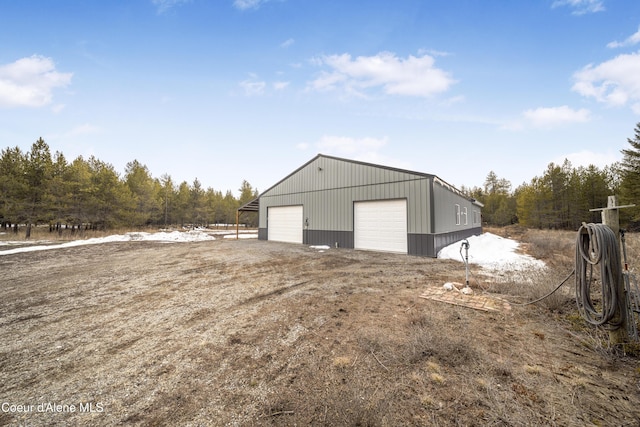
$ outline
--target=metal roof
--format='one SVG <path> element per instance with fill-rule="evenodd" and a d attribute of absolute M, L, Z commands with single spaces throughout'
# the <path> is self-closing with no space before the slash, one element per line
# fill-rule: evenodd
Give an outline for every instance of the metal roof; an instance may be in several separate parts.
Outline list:
<path fill-rule="evenodd" d="M 258 212 L 259 210 L 259 197 L 250 201 L 237 209 L 237 211 L 244 212 Z"/>

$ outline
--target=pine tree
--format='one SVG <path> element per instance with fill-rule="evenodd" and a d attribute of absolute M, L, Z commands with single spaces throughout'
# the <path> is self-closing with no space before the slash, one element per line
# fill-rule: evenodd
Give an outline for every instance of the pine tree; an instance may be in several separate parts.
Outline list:
<path fill-rule="evenodd" d="M 162 206 L 164 218 L 164 225 L 165 227 L 173 223 L 173 211 L 174 195 L 175 191 L 174 184 L 170 175 L 165 173 L 161 178 L 161 185 L 162 187 L 159 195 L 161 199 Z"/>
<path fill-rule="evenodd" d="M 634 139 L 626 139 L 631 146 L 631 148 L 621 150 L 623 157 L 621 164 L 621 179 L 620 188 L 622 201 L 625 203 L 640 205 L 640 123 L 638 123 L 634 129 L 635 135 Z M 640 217 L 640 208 L 633 209 L 633 219 L 637 221 Z"/>
<path fill-rule="evenodd" d="M 80 155 L 70 164 L 67 171 L 68 199 L 67 198 L 68 208 L 67 216 L 71 223 L 79 227 L 90 222 L 94 219 L 90 213 L 91 195 L 93 193 L 92 186 L 92 174 L 90 166 Z"/>
<path fill-rule="evenodd" d="M 238 201 L 233 195 L 229 189 L 225 195 L 224 199 L 222 201 L 224 216 L 225 217 L 224 221 L 227 226 L 232 225 L 230 224 L 235 224 L 236 218 L 236 211 L 239 206 Z"/>
<path fill-rule="evenodd" d="M 175 198 L 175 216 L 178 223 L 183 227 L 188 222 L 190 217 L 189 212 L 189 204 L 191 196 L 189 186 L 187 182 L 183 181 L 179 186 Z"/>
<path fill-rule="evenodd" d="M 190 199 L 190 211 L 191 222 L 193 226 L 207 225 L 206 214 L 206 209 L 205 192 L 199 180 L 196 177 L 190 189 L 189 197 Z"/>
<path fill-rule="evenodd" d="M 135 199 L 135 212 L 132 212 L 131 219 L 134 225 L 148 225 L 152 223 L 154 219 L 159 219 L 162 215 L 162 211 L 158 195 L 160 188 L 159 183 L 156 183 L 147 167 L 136 160 L 127 163 L 125 171 L 125 182 Z"/>
<path fill-rule="evenodd" d="M 40 221 L 46 221 L 50 220 L 51 213 L 44 202 L 45 196 L 48 190 L 53 167 L 53 162 L 51 156 L 49 147 L 43 139 L 39 138 L 32 146 L 27 158 L 25 174 L 28 187 L 27 188 L 26 209 L 24 213 L 27 221 L 27 232 L 26 237 L 29 238 L 31 233 L 31 225 Z"/>
<path fill-rule="evenodd" d="M 59 231 L 59 224 L 65 220 L 68 212 L 70 195 L 69 170 L 69 166 L 65 157 L 61 152 L 56 152 L 53 161 L 51 178 L 47 192 L 46 199 L 52 213 L 51 220 L 56 223 L 56 227 Z"/>
<path fill-rule="evenodd" d="M 3 227 L 19 221 L 24 221 L 24 203 L 28 186 L 26 180 L 25 171 L 27 159 L 25 154 L 21 151 L 19 147 L 3 149 L 0 155 L 0 219 Z"/>
<path fill-rule="evenodd" d="M 484 204 L 483 213 L 483 220 L 488 224 L 501 226 L 510 224 L 516 221 L 516 202 L 515 198 L 511 193 L 511 182 L 505 179 L 500 179 L 494 171 L 490 171 L 485 180 L 484 186 L 484 190 L 478 189 L 473 191 L 478 194 L 472 196 Z"/>
<path fill-rule="evenodd" d="M 240 192 L 240 197 L 238 201 L 238 205 L 242 206 L 258 197 L 258 192 L 256 188 L 255 191 L 247 180 L 243 180 L 242 184 L 239 190 Z M 250 227 L 257 227 L 258 223 L 258 216 L 257 212 L 246 212 L 241 214 L 240 222 Z"/>

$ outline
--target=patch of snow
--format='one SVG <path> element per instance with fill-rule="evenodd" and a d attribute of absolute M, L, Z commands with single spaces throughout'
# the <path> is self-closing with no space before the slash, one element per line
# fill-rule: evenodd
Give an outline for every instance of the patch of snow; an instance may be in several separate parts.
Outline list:
<path fill-rule="evenodd" d="M 237 237 L 240 239 L 256 239 L 258 238 L 258 234 L 254 232 L 253 233 L 245 232 L 240 232 Z M 224 234 L 223 237 L 225 239 L 236 239 L 236 235 L 235 232 L 231 234 Z"/>
<path fill-rule="evenodd" d="M 51 243 L 51 241 L 47 240 L 24 240 L 22 241 L 0 241 L 0 247 L 3 246 L 28 245 L 41 244 Z"/>
<path fill-rule="evenodd" d="M 235 227 L 233 227 L 225 230 L 210 230 L 209 229 L 208 234 L 215 235 L 226 235 L 233 234 L 235 237 L 236 231 Z M 240 234 L 255 234 L 258 232 L 254 229 L 249 230 L 243 229 L 241 229 L 237 231 Z"/>
<path fill-rule="evenodd" d="M 504 238 L 490 233 L 484 233 L 478 236 L 473 236 L 467 239 L 469 246 L 469 263 L 478 265 L 486 269 L 499 271 L 514 270 L 540 269 L 546 267 L 544 262 L 526 254 L 517 253 L 516 251 L 519 247 L 519 243 L 511 239 Z M 462 249 L 462 257 L 460 253 L 462 242 L 461 240 L 442 249 L 437 255 L 438 258 L 445 259 L 450 259 L 462 262 L 466 251 Z"/>
<path fill-rule="evenodd" d="M 114 235 L 98 238 L 92 238 L 67 242 L 58 244 L 29 246 L 0 251 L 0 255 L 6 255 L 25 252 L 29 252 L 71 247 L 106 243 L 113 242 L 148 241 L 165 242 L 171 243 L 180 242 L 190 242 L 215 240 L 216 238 L 199 230 L 192 230 L 187 232 L 182 232 L 178 231 L 150 233 L 146 232 L 132 232 L 120 235 Z M 35 241 L 32 243 L 44 243 Z M 22 244 L 27 242 L 18 242 Z"/>
<path fill-rule="evenodd" d="M 326 245 L 311 245 L 313 246 L 308 246 L 312 249 L 319 250 L 320 252 L 324 252 L 325 250 L 329 250 L 330 248 L 330 246 Z"/>

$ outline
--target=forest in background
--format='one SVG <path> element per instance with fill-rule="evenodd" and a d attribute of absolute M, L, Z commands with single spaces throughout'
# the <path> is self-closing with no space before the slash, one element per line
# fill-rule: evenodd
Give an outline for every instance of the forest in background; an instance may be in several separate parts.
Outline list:
<path fill-rule="evenodd" d="M 30 231 L 30 225 L 45 224 L 57 230 L 61 228 L 106 229 L 121 227 L 185 225 L 236 224 L 236 209 L 259 195 L 246 180 L 241 183 L 239 199 L 229 191 L 223 193 L 210 187 L 205 189 L 197 178 L 190 184 L 185 181 L 179 184 L 175 184 L 168 173 L 155 179 L 145 165 L 134 159 L 126 165 L 124 176 L 120 176 L 113 166 L 93 157 L 85 159 L 81 156 L 69 162 L 61 151 L 51 155 L 50 148 L 40 137 L 25 154 L 19 147 L 3 149 L 0 155 L 0 223 L 4 229 L 16 224 L 26 224 Z M 257 215 L 253 213 L 243 213 L 241 221 L 248 226 L 257 226 Z"/>
<path fill-rule="evenodd" d="M 105 229 L 124 227 L 186 225 L 235 224 L 237 208 L 258 196 L 258 192 L 245 179 L 239 189 L 241 195 L 237 198 L 228 190 L 224 193 L 210 187 L 205 189 L 197 178 L 190 184 L 185 181 L 176 185 L 168 174 L 155 179 L 145 165 L 136 160 L 128 163 L 122 176 L 111 165 L 93 157 L 86 159 L 80 156 L 70 163 L 60 151 L 52 155 L 46 142 L 40 137 L 25 154 L 19 147 L 3 149 L 0 155 L 0 224 L 4 229 L 13 224 L 48 224 L 53 229 L 59 230 L 61 226 L 78 228 Z M 575 167 L 566 159 L 562 165 L 551 163 L 542 174 L 514 189 L 509 181 L 489 171 L 483 187 L 461 188 L 465 194 L 483 203 L 483 224 L 494 226 L 517 224 L 527 227 L 553 229 L 578 229 L 582 222 L 600 222 L 600 214 L 589 209 L 606 207 L 608 195 L 618 195 L 621 204 L 637 204 L 637 208 L 620 210 L 622 226 L 637 228 L 640 223 L 640 123 L 637 123 L 633 140 L 628 138 L 629 148 L 622 150 L 623 158 L 621 162 L 601 168 L 592 165 Z M 241 222 L 251 227 L 257 226 L 257 213 L 242 213 Z"/>
<path fill-rule="evenodd" d="M 627 140 L 630 147 L 622 150 L 623 161 L 601 168 L 592 165 L 575 167 L 566 159 L 562 165 L 550 163 L 541 176 L 536 176 L 528 183 L 523 183 L 514 190 L 508 180 L 499 178 L 493 171 L 488 174 L 483 187 L 463 188 L 464 193 L 483 203 L 483 224 L 499 226 L 514 224 L 535 228 L 577 230 L 583 222 L 601 222 L 601 212 L 590 212 L 590 209 L 606 207 L 608 195 L 619 195 L 619 205 L 636 204 L 636 208 L 620 210 L 621 224 L 627 227 L 637 228 L 640 223 L 640 122 L 635 126 L 635 137 Z"/>

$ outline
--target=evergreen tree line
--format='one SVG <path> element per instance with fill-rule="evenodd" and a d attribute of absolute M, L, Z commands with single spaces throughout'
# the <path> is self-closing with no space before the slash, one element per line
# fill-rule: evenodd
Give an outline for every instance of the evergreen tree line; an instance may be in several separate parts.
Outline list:
<path fill-rule="evenodd" d="M 13 224 L 49 224 L 57 229 L 63 226 L 103 229 L 119 227 L 224 224 L 235 224 L 237 208 L 259 195 L 246 180 L 241 185 L 239 198 L 235 198 L 230 190 L 225 193 L 210 188 L 204 189 L 197 178 L 190 185 L 186 181 L 176 185 L 167 173 L 159 179 L 153 177 L 147 167 L 136 160 L 127 163 L 123 177 L 119 175 L 111 165 L 92 157 L 85 159 L 81 156 L 69 163 L 60 151 L 51 156 L 49 145 L 40 137 L 25 154 L 18 147 L 3 149 L 0 154 L 0 225 L 4 228 Z M 587 167 L 575 167 L 566 159 L 562 165 L 551 163 L 541 176 L 537 176 L 513 190 L 510 181 L 500 178 L 492 171 L 488 174 L 483 187 L 463 188 L 465 193 L 483 203 L 483 223 L 500 226 L 517 223 L 527 227 L 563 229 L 576 229 L 584 222 L 600 222 L 600 214 L 589 209 L 606 207 L 608 195 L 618 195 L 622 204 L 636 204 L 637 208 L 621 210 L 621 220 L 624 226 L 638 226 L 640 222 L 640 122 L 635 127 L 635 138 L 627 140 L 631 147 L 622 150 L 623 158 L 621 162 L 602 168 L 591 165 Z M 249 226 L 257 226 L 257 214 L 244 212 L 241 221 Z"/>
<path fill-rule="evenodd" d="M 618 195 L 620 204 L 636 204 L 636 208 L 620 210 L 620 216 L 623 226 L 637 228 L 640 223 L 640 122 L 635 126 L 635 138 L 627 140 L 631 147 L 622 151 L 623 161 L 601 168 L 591 165 L 587 167 L 575 167 L 566 159 L 562 165 L 550 163 L 542 175 L 534 177 L 529 183 L 524 183 L 514 190 L 508 180 L 499 178 L 493 171 L 489 173 L 482 188 L 463 189 L 467 194 L 484 204 L 483 213 L 483 222 L 488 225 L 502 226 L 517 223 L 526 227 L 576 230 L 584 222 L 601 222 L 601 212 L 590 212 L 590 209 L 606 207 L 608 195 Z"/>
<path fill-rule="evenodd" d="M 0 154 L 0 224 L 4 228 L 17 224 L 26 224 L 29 231 L 32 224 L 49 224 L 51 229 L 74 228 L 105 229 L 119 227 L 226 224 L 235 224 L 237 208 L 257 196 L 259 192 L 246 181 L 242 182 L 239 198 L 234 197 L 231 191 L 223 193 L 212 188 L 204 188 L 197 178 L 190 185 L 186 181 L 176 185 L 167 173 L 159 179 L 153 177 L 147 167 L 136 160 L 127 163 L 123 177 L 119 175 L 112 165 L 99 160 L 92 156 L 86 160 L 81 156 L 69 163 L 60 151 L 52 156 L 48 144 L 40 137 L 25 154 L 19 147 L 3 149 Z M 257 226 L 257 214 L 244 213 L 240 221 L 250 226 Z"/>

